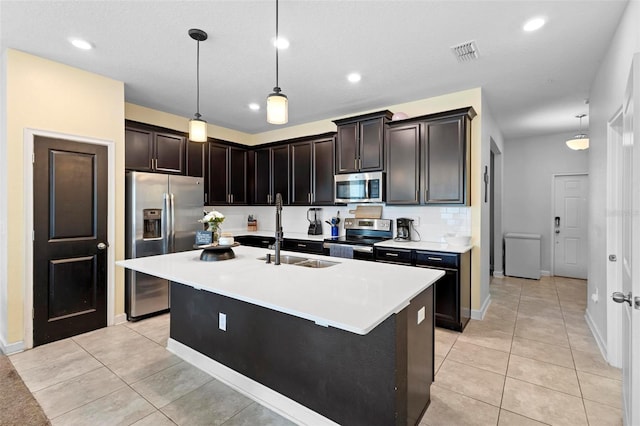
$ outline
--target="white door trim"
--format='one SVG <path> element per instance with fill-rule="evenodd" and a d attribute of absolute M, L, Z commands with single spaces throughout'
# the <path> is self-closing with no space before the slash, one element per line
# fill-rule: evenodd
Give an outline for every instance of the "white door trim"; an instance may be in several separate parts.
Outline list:
<path fill-rule="evenodd" d="M 622 127 L 618 133 L 614 128 L 618 123 L 622 126 L 622 108 L 620 108 L 607 123 L 607 198 L 606 221 L 606 235 L 607 255 L 614 254 L 619 257 L 621 253 L 621 219 L 620 180 L 619 171 L 623 169 L 621 163 Z M 605 358 L 612 366 L 622 368 L 622 315 L 620 307 L 611 300 L 609 295 L 616 291 L 621 291 L 622 285 L 621 261 L 614 262 L 607 260 L 606 273 L 606 294 L 598 295 L 599 302 L 606 304 L 606 313 L 607 321 L 606 325 L 607 333 Z"/>
<path fill-rule="evenodd" d="M 107 249 L 108 260 L 107 267 L 107 325 L 113 325 L 114 321 L 115 299 L 115 175 L 115 142 L 111 140 L 106 140 L 42 130 L 26 128 L 23 133 L 24 151 L 24 185 L 23 189 L 24 197 L 24 212 L 25 216 L 24 231 L 25 262 L 23 295 L 24 299 L 24 349 L 33 348 L 33 320 L 32 316 L 33 304 L 33 231 L 34 227 L 33 210 L 33 163 L 34 141 L 36 136 L 56 138 L 79 142 L 106 146 L 108 153 L 108 201 L 107 224 L 107 237 L 110 244 Z"/>
<path fill-rule="evenodd" d="M 551 247 L 550 254 L 551 252 L 550 267 L 550 275 L 553 276 L 555 275 L 555 233 L 553 219 L 556 206 L 555 203 L 555 198 L 556 194 L 555 187 L 555 181 L 557 177 L 574 176 L 585 176 L 588 178 L 588 172 L 578 172 L 576 173 L 556 173 L 552 174 L 551 181 L 551 204 L 550 229 L 550 234 L 549 243 Z"/>

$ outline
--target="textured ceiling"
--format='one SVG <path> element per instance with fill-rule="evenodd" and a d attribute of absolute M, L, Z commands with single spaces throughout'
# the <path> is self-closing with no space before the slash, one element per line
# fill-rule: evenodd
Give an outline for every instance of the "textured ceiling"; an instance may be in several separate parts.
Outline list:
<path fill-rule="evenodd" d="M 587 113 L 589 89 L 628 1 L 619 0 L 593 1 L 481 1 L 325 1 L 280 0 L 280 34 L 290 40 L 290 49 L 280 52 L 280 86 L 289 99 L 289 126 L 356 113 L 480 86 L 492 112 L 505 136 L 511 138 L 577 130 L 577 113 Z M 203 28 L 210 38 L 201 44 L 201 113 L 207 122 L 250 133 L 258 133 L 276 128 L 266 122 L 265 102 L 275 83 L 275 53 L 272 41 L 275 35 L 275 1 L 4 1 L 0 2 L 1 47 L 10 47 L 125 82 L 126 101 L 190 118 L 195 112 L 195 75 L 196 43 L 187 34 L 188 28 Z M 475 39 L 480 55 L 477 61 L 459 63 L 450 51 L 451 46 Z M 540 15 L 547 17 L 546 27 L 535 33 L 523 33 L 522 26 L 527 19 Z M 88 52 L 73 48 L 68 42 L 68 37 L 83 37 L 96 47 Z M 359 71 L 363 79 L 356 85 L 346 82 L 347 73 Z M 252 101 L 263 107 L 258 113 L 247 108 Z"/>

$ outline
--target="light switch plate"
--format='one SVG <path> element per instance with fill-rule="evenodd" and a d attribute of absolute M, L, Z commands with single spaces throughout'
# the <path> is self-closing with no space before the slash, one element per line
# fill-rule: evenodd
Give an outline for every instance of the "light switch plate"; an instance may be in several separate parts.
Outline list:
<path fill-rule="evenodd" d="M 418 326 L 420 323 L 424 321 L 426 313 L 425 315 L 425 313 L 426 311 L 424 306 L 418 310 L 417 318 L 417 322 Z"/>
<path fill-rule="evenodd" d="M 219 329 L 223 331 L 226 331 L 227 325 L 227 318 L 226 314 L 222 313 L 219 313 Z"/>

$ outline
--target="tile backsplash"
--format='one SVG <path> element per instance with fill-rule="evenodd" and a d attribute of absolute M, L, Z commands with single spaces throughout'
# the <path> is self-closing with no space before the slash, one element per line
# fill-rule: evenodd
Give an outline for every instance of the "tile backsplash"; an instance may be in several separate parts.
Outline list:
<path fill-rule="evenodd" d="M 451 233 L 462 235 L 471 235 L 471 208 L 465 207 L 383 206 L 382 218 L 393 219 L 404 217 L 414 219 L 414 226 L 419 234 L 422 241 L 437 242 L 443 242 L 444 234 Z M 208 211 L 215 208 L 226 216 L 221 229 L 237 231 L 246 229 L 248 215 L 252 215 L 258 220 L 258 230 L 265 231 L 275 231 L 275 206 L 206 206 L 204 210 Z M 306 233 L 308 228 L 307 213 L 308 207 L 298 206 L 284 206 L 282 216 L 283 230 L 287 232 Z M 328 221 L 339 212 L 341 219 L 355 216 L 348 211 L 355 209 L 356 204 L 344 206 L 322 206 L 321 215 L 323 223 L 323 235 L 330 236 L 330 225 L 323 221 Z M 340 226 L 340 235 L 345 234 L 341 221 Z M 393 226 L 395 236 L 395 220 Z"/>

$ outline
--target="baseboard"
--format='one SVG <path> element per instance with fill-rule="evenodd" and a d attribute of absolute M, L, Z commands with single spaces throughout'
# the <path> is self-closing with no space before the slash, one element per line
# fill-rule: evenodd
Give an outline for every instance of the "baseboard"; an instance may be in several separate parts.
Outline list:
<path fill-rule="evenodd" d="M 482 320 L 484 317 L 491 303 L 491 299 L 490 294 L 487 294 L 487 296 L 484 301 L 480 309 L 481 310 L 472 310 L 471 313 L 471 318 L 475 320 Z"/>
<path fill-rule="evenodd" d="M 24 351 L 25 347 L 24 341 L 21 341 L 9 344 L 6 343 L 3 336 L 0 336 L 0 353 L 7 355 Z"/>
<path fill-rule="evenodd" d="M 189 363 L 204 371 L 213 377 L 291 421 L 299 425 L 319 426 L 324 425 L 338 426 L 335 422 L 265 386 L 239 373 L 177 341 L 169 338 L 167 345 L 168 350 Z"/>
<path fill-rule="evenodd" d="M 126 314 L 124 313 L 116 315 L 115 314 L 114 321 L 114 325 L 117 325 L 122 324 L 127 322 Z"/>
<path fill-rule="evenodd" d="M 499 278 L 503 278 L 505 277 L 504 273 L 505 272 L 501 270 L 501 271 L 494 270 L 493 273 L 493 277 Z"/>
<path fill-rule="evenodd" d="M 551 276 L 551 272 L 546 270 L 542 270 L 540 271 L 541 275 L 542 276 Z"/>
<path fill-rule="evenodd" d="M 607 346 L 606 342 L 598 330 L 589 312 L 588 309 L 585 313 L 585 319 L 588 326 L 592 334 L 601 353 L 605 360 L 608 360 L 607 352 Z"/>

